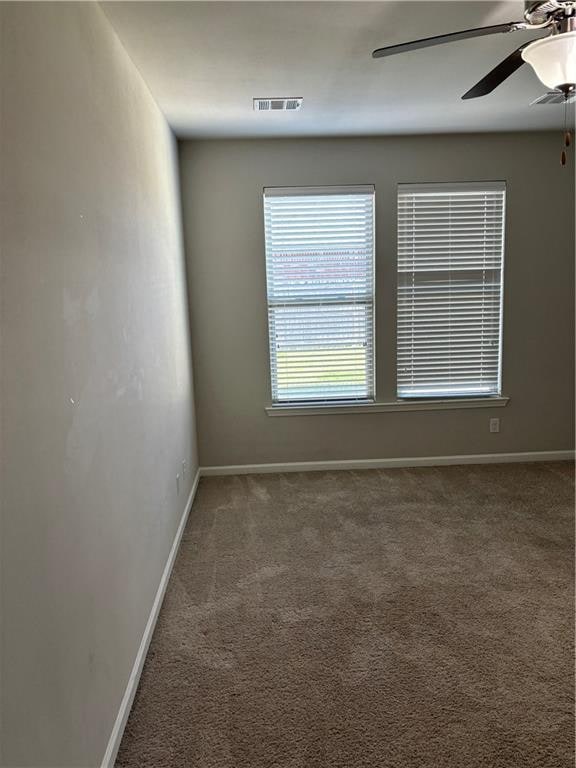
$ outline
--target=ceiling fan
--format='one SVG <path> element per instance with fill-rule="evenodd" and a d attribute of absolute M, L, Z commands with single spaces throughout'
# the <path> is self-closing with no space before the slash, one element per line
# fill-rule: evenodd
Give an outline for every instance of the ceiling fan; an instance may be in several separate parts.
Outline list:
<path fill-rule="evenodd" d="M 466 100 L 488 95 L 526 62 L 530 64 L 539 78 L 549 89 L 563 92 L 567 98 L 576 92 L 576 0 L 531 0 L 525 3 L 524 20 L 460 31 L 376 49 L 372 54 L 373 58 L 379 58 L 466 39 L 501 33 L 528 31 L 549 30 L 549 35 L 523 45 L 516 49 L 461 97 Z"/>

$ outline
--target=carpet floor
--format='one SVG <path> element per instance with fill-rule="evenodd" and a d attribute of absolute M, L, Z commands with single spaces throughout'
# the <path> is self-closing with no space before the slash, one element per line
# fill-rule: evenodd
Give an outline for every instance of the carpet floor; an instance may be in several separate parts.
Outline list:
<path fill-rule="evenodd" d="M 116 763 L 119 768 L 565 768 L 573 765 L 573 555 L 574 469 L 571 463 L 551 463 L 241 476 L 201 479 Z"/>

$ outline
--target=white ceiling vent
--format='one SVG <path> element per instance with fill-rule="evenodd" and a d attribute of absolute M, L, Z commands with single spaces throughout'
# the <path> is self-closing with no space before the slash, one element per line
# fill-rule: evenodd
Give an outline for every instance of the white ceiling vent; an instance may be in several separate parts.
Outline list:
<path fill-rule="evenodd" d="M 542 104 L 549 105 L 564 104 L 566 100 L 564 94 L 559 91 L 552 91 L 546 93 L 535 100 L 531 102 L 530 106 Z M 572 94 L 568 98 L 566 103 L 571 104 L 576 101 L 576 95 Z"/>
<path fill-rule="evenodd" d="M 280 98 L 253 98 L 253 107 L 255 111 L 296 111 L 301 108 L 303 99 L 300 97 L 284 97 Z"/>

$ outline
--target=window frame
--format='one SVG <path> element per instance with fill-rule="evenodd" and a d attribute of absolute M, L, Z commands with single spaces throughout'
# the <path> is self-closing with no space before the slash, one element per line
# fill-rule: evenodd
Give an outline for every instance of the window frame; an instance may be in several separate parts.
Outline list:
<path fill-rule="evenodd" d="M 507 198 L 508 193 L 506 180 L 492 180 L 478 181 L 403 183 L 398 183 L 396 195 L 397 245 L 396 274 L 396 338 L 395 373 L 395 394 L 397 402 L 406 404 L 415 403 L 456 402 L 460 401 L 477 402 L 481 405 L 481 401 L 485 401 L 489 404 L 506 404 L 510 400 L 503 395 L 503 358 L 504 300 L 506 252 Z M 495 392 L 439 392 L 436 394 L 400 395 L 399 362 L 400 347 L 399 342 L 399 301 L 400 283 L 399 254 L 400 232 L 400 193 L 402 189 L 417 192 L 427 192 L 435 190 L 450 192 L 502 192 L 502 215 L 499 295 L 498 317 L 497 387 Z"/>
<path fill-rule="evenodd" d="M 500 310 L 499 363 L 500 395 L 458 396 L 443 398 L 393 398 L 397 391 L 397 325 L 393 325 L 390 336 L 392 358 L 386 367 L 390 377 L 386 374 L 384 399 L 378 398 L 376 361 L 378 355 L 377 340 L 376 274 L 377 268 L 376 229 L 376 185 L 358 185 L 372 187 L 374 191 L 373 246 L 373 311 L 372 315 L 373 329 L 373 384 L 374 400 L 368 401 L 290 402 L 272 403 L 270 399 L 264 409 L 268 417 L 346 415 L 362 415 L 389 412 L 406 412 L 448 410 L 464 410 L 482 408 L 499 408 L 508 406 L 510 398 L 503 393 L 504 293 L 506 260 L 505 251 L 507 224 L 506 208 L 508 192 L 506 182 L 498 180 L 505 188 L 503 224 L 503 250 L 501 274 L 502 280 Z M 273 190 L 292 192 L 299 190 L 306 192 L 338 188 L 334 186 L 309 186 L 305 187 L 264 187 L 263 193 Z M 496 182 L 490 180 L 482 182 L 470 181 L 420 183 L 421 187 L 431 184 L 445 184 L 483 187 Z M 268 389 L 268 393 L 272 391 L 268 316 L 267 319 Z M 396 284 L 394 296 L 391 290 L 389 299 L 393 302 L 397 301 L 398 290 Z M 397 208 L 399 182 L 394 185 Z M 349 189 L 355 185 L 339 185 L 339 189 Z M 268 313 L 268 296 L 266 279 L 266 313 Z M 394 260 L 394 270 L 398 279 L 397 260 Z M 394 219 L 398 219 L 398 210 Z M 265 234 L 265 225 L 261 230 Z M 394 312 L 397 319 L 397 307 Z M 396 243 L 398 234 L 396 230 Z"/>
<path fill-rule="evenodd" d="M 268 340 L 268 364 L 270 405 L 266 406 L 266 410 L 269 415 L 282 415 L 300 412 L 304 413 L 337 411 L 374 406 L 376 402 L 376 190 L 374 184 L 352 184 L 346 185 L 303 186 L 287 187 L 264 187 L 262 191 L 262 209 L 264 217 L 264 244 L 266 287 L 267 334 Z M 366 381 L 369 393 L 367 397 L 347 397 L 300 400 L 274 400 L 273 375 L 272 325 L 270 321 L 270 315 L 273 304 L 270 299 L 269 288 L 269 261 L 267 244 L 266 197 L 303 197 L 341 194 L 365 194 L 371 196 L 372 205 L 371 280 L 371 292 L 370 301 L 356 302 L 347 301 L 335 302 L 340 306 L 354 303 L 371 308 L 371 344 L 370 379 Z M 319 303 L 312 306 L 323 306 Z"/>

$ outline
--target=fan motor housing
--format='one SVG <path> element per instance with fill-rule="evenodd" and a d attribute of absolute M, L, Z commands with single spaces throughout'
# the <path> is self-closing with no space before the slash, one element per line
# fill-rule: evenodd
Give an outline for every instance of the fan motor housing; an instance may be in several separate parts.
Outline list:
<path fill-rule="evenodd" d="M 572 20 L 576 18 L 576 2 L 573 0 L 536 0 L 525 0 L 525 7 L 524 18 L 530 24 L 537 25 L 542 24 L 551 19 L 559 21 L 566 20 Z M 568 31 L 567 28 L 561 31 Z"/>

